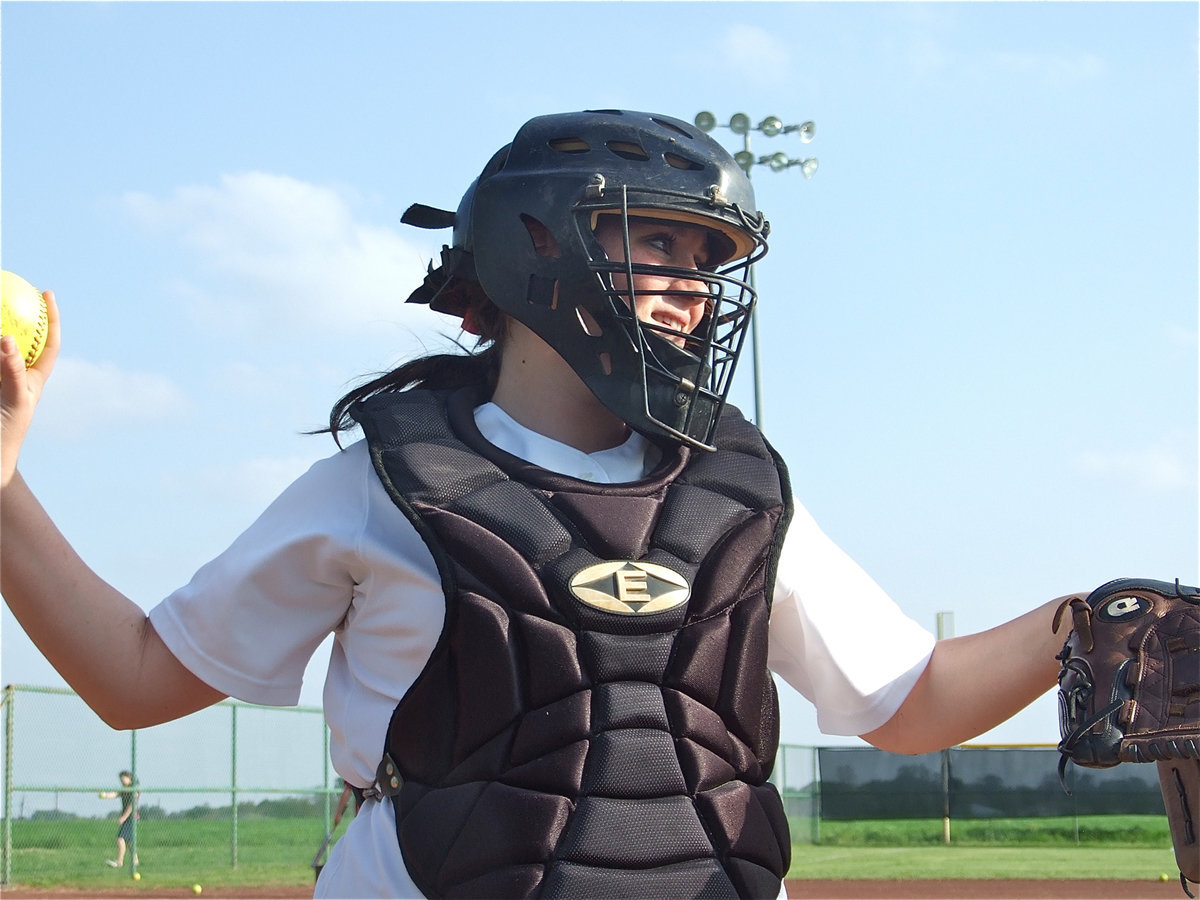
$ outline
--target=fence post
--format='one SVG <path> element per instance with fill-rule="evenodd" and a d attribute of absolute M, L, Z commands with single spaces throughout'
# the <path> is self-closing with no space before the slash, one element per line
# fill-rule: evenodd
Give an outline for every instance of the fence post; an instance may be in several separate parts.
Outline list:
<path fill-rule="evenodd" d="M 130 770 L 132 774 L 132 810 L 130 815 L 132 820 L 130 846 L 129 845 L 131 875 L 136 875 L 138 867 L 138 824 L 140 792 L 139 785 L 137 759 L 137 729 L 132 729 L 130 733 Z"/>
<path fill-rule="evenodd" d="M 951 844 L 951 827 L 950 768 L 950 748 L 945 748 L 942 752 L 941 766 L 942 770 L 943 818 L 943 843 Z"/>
<path fill-rule="evenodd" d="M 950 748 L 945 748 L 942 752 L 943 833 L 943 843 L 951 844 L 950 803 Z M 954 615 L 953 611 L 942 611 L 937 613 L 936 622 L 936 636 L 939 641 L 955 636 Z"/>
<path fill-rule="evenodd" d="M 1074 835 L 1076 845 L 1080 844 L 1079 817 L 1078 806 L 1078 791 L 1071 791 L 1070 793 L 1072 808 L 1072 812 L 1074 824 Z M 1071 778 L 1071 776 L 1066 777 Z"/>
<path fill-rule="evenodd" d="M 323 782 L 324 792 L 324 828 L 326 835 L 332 831 L 332 798 L 330 792 L 330 755 L 329 751 L 330 731 L 327 723 L 323 716 L 322 721 Z"/>
<path fill-rule="evenodd" d="M 2 871 L 0 871 L 0 884 L 9 884 L 11 880 L 12 834 L 12 798 L 13 786 L 12 782 L 13 768 L 12 758 L 13 744 L 13 725 L 15 690 L 15 685 L 8 685 L 3 689 L 4 727 L 4 743 L 5 753 L 3 814 Z"/>
<path fill-rule="evenodd" d="M 812 749 L 812 780 L 813 790 L 812 808 L 813 812 L 812 821 L 812 844 L 820 844 L 821 796 L 821 785 L 819 759 L 819 748 L 815 746 Z"/>
<path fill-rule="evenodd" d="M 791 792 L 787 776 L 787 749 L 785 745 L 779 745 L 777 749 L 774 767 L 767 779 L 775 786 L 785 807 L 785 817 L 789 811 L 789 804 L 787 799 Z"/>
<path fill-rule="evenodd" d="M 236 869 L 238 865 L 238 833 L 237 748 L 237 714 L 238 706 L 233 702 L 230 706 L 231 712 L 231 813 L 232 817 L 231 826 L 231 867 Z"/>

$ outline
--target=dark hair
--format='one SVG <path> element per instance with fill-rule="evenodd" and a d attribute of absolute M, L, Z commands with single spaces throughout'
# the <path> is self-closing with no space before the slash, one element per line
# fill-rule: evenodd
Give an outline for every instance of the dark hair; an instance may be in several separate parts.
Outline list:
<path fill-rule="evenodd" d="M 340 432 L 354 428 L 356 424 L 350 414 L 351 407 L 356 403 L 378 394 L 415 388 L 450 390 L 480 384 L 486 385 L 488 396 L 494 389 L 499 370 L 501 352 L 508 329 L 508 317 L 490 300 L 477 283 L 453 278 L 441 293 L 455 296 L 464 312 L 464 328 L 477 336 L 474 349 L 458 344 L 465 352 L 436 354 L 411 360 L 354 388 L 338 400 L 332 408 L 327 427 L 309 433 L 313 434 L 330 433 L 340 448 Z"/>

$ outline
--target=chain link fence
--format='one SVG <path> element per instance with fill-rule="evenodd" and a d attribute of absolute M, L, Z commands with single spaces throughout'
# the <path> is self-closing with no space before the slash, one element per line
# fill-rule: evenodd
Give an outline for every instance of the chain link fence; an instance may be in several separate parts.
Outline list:
<path fill-rule="evenodd" d="M 116 858 L 122 790 L 134 792 L 136 813 L 126 840 L 125 869 L 135 874 L 142 857 L 170 852 L 171 858 L 199 870 L 279 859 L 282 847 L 294 845 L 293 857 L 303 867 L 328 832 L 341 787 L 329 763 L 328 731 L 319 707 L 271 708 L 227 700 L 182 719 L 152 728 L 123 732 L 111 730 L 70 690 L 8 685 L 3 691 L 3 809 L 0 883 L 36 881 L 48 865 L 65 876 L 64 866 L 90 872 Z M 120 771 L 132 772 L 136 784 L 128 789 L 118 779 Z M 63 848 L 78 848 L 78 854 L 63 854 Z"/>
<path fill-rule="evenodd" d="M 1029 820 L 1059 818 L 1073 822 L 1075 841 L 1080 842 L 1080 817 L 1125 815 L 1166 817 L 1156 766 L 1130 764 L 1104 769 L 1091 769 L 1068 765 L 1059 773 L 1060 754 L 1054 746 L 967 746 L 911 756 L 892 754 L 868 747 L 819 748 L 816 752 L 818 775 L 816 824 L 812 833 L 813 843 L 820 843 L 819 822 L 900 819 L 942 821 L 942 842 L 952 843 L 953 822 L 994 819 Z"/>
<path fill-rule="evenodd" d="M 1132 764 L 1103 769 L 1090 769 L 1067 765 L 1060 783 L 1058 750 L 1048 746 L 961 746 L 938 752 L 909 756 L 892 754 L 865 747 L 819 748 L 818 753 L 821 818 L 828 820 L 952 818 L 957 819 L 1063 817 L 1087 815 L 1165 815 L 1156 766 Z"/>
<path fill-rule="evenodd" d="M 227 701 L 174 722 L 128 733 L 111 730 L 70 690 L 12 686 L 4 688 L 2 703 L 4 738 L 1 884 L 87 874 L 115 859 L 122 786 L 117 774 L 126 769 L 134 774 L 137 808 L 124 867 L 136 874 L 139 855 L 197 871 L 252 866 L 295 874 L 318 862 L 312 855 L 331 830 L 333 811 L 343 788 L 329 764 L 329 735 L 319 707 L 274 708 Z M 781 791 L 795 843 L 820 843 L 822 820 L 942 819 L 946 842 L 950 840 L 951 820 L 1015 817 L 1164 814 L 1155 767 L 1131 765 L 1105 770 L 1066 769 L 1068 794 L 1058 780 L 1058 752 L 1051 746 L 959 747 L 937 753 L 905 757 L 866 747 L 817 747 L 782 745 L 772 779 Z"/>

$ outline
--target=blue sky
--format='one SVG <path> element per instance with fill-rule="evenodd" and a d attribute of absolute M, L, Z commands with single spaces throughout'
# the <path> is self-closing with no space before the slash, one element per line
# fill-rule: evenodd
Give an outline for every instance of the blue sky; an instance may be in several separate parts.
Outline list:
<path fill-rule="evenodd" d="M 306 437 L 350 384 L 455 335 L 433 315 L 401 305 L 444 236 L 402 227 L 398 217 L 412 201 L 451 207 L 488 157 L 531 115 L 601 106 L 652 110 L 690 119 L 701 110 L 817 123 L 815 141 L 753 136 L 753 150 L 819 156 L 816 178 L 755 167 L 752 179 L 772 226 L 770 254 L 759 267 L 763 426 L 790 463 L 796 494 L 824 526 L 914 617 L 933 629 L 938 611 L 953 611 L 958 634 L 991 627 L 1051 597 L 1127 575 L 1198 581 L 1197 5 L 1193 3 L 88 3 L 0 4 L 3 266 L 58 294 L 64 317 L 64 349 L 21 463 L 26 477 L 86 561 L 148 609 L 231 541 L 290 479 L 335 448 L 327 437 Z M 2 681 L 61 684 L 4 610 Z M 1046 743 L 1058 739 L 1052 696 L 986 737 L 992 741 Z M 842 744 L 819 734 L 805 702 L 786 693 L 784 741 Z M 304 702 L 319 703 L 325 649 L 309 670 Z M 748 365 L 734 390 L 739 406 L 754 407 Z M 741 139 L 720 128 L 714 134 L 734 151 Z"/>

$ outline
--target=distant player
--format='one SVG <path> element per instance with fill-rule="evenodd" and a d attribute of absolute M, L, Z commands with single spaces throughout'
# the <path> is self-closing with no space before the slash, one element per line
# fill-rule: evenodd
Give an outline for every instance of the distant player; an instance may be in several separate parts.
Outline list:
<path fill-rule="evenodd" d="M 120 791 L 102 791 L 99 796 L 105 799 L 120 798 L 121 810 L 118 817 L 119 826 L 116 838 L 117 854 L 116 859 L 105 860 L 108 866 L 119 869 L 123 866 L 128 847 L 133 843 L 134 822 L 138 817 L 136 806 L 139 794 L 134 788 L 135 780 L 131 771 L 121 771 L 118 776 L 124 789 Z M 135 854 L 134 861 L 135 866 L 139 864 Z"/>

